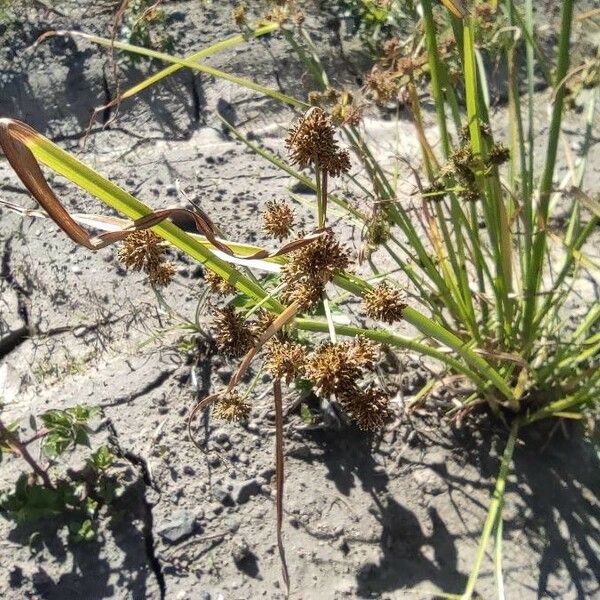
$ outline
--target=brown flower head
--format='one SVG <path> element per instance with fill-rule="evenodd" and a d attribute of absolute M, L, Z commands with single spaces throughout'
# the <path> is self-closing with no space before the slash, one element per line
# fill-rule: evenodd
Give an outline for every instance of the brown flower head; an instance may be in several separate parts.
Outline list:
<path fill-rule="evenodd" d="M 290 131 L 285 142 L 292 162 L 302 168 L 318 163 L 321 168 L 332 176 L 337 176 L 350 169 L 349 155 L 347 151 L 340 150 L 334 136 L 335 132 L 331 122 L 322 109 L 314 105 Z"/>
<path fill-rule="evenodd" d="M 348 173 L 351 167 L 350 156 L 348 150 L 339 150 L 332 154 L 321 162 L 322 168 L 327 171 L 328 174 L 333 177 L 337 177 L 344 173 Z"/>
<path fill-rule="evenodd" d="M 347 348 L 347 360 L 363 369 L 371 369 L 375 366 L 379 352 L 379 346 L 375 343 L 360 335 L 350 342 L 346 344 Z"/>
<path fill-rule="evenodd" d="M 308 93 L 308 101 L 311 106 L 320 106 L 320 105 L 324 98 L 324 94 L 322 92 L 313 90 Z"/>
<path fill-rule="evenodd" d="M 396 36 L 385 41 L 383 45 L 383 53 L 386 58 L 391 58 L 398 54 L 401 48 L 400 41 Z"/>
<path fill-rule="evenodd" d="M 290 301 L 297 300 L 305 307 L 309 307 L 319 300 L 325 284 L 333 279 L 334 275 L 346 269 L 349 264 L 349 251 L 339 243 L 332 233 L 328 232 L 307 245 L 291 253 L 289 262 L 282 267 L 282 280 L 286 285 L 285 298 Z"/>
<path fill-rule="evenodd" d="M 228 356 L 237 357 L 241 356 L 247 352 L 252 346 L 255 340 L 255 337 L 250 328 L 245 324 L 243 316 L 236 312 L 234 308 L 230 306 L 222 308 L 218 308 L 213 311 L 213 328 L 215 331 L 215 337 L 218 349 Z"/>
<path fill-rule="evenodd" d="M 365 296 L 364 301 L 367 314 L 370 318 L 388 323 L 392 323 L 401 319 L 403 310 L 407 307 L 405 296 L 403 292 L 397 288 L 389 285 L 387 282 L 383 282 L 368 292 Z"/>
<path fill-rule="evenodd" d="M 482 3 L 484 4 L 477 5 L 475 9 L 475 14 L 477 18 L 479 27 L 485 30 L 489 30 L 493 28 L 494 23 L 496 15 L 496 11 L 491 4 L 487 3 Z"/>
<path fill-rule="evenodd" d="M 360 123 L 362 121 L 364 108 L 363 106 L 351 105 L 344 108 L 346 109 L 339 114 L 342 118 L 341 125 L 348 125 L 353 127 L 357 127 Z"/>
<path fill-rule="evenodd" d="M 464 146 L 454 151 L 450 158 L 453 167 L 454 173 L 461 182 L 466 185 L 470 185 L 474 183 L 476 179 L 473 170 L 475 166 L 475 162 L 472 150 L 469 146 Z"/>
<path fill-rule="evenodd" d="M 436 179 L 428 186 L 423 189 L 422 194 L 423 199 L 429 201 L 440 201 L 444 199 L 446 192 L 446 187 L 444 183 L 441 179 Z"/>
<path fill-rule="evenodd" d="M 210 270 L 206 270 L 204 274 L 204 279 L 206 283 L 209 287 L 212 292 L 221 296 L 226 296 L 235 292 L 235 287 L 233 286 L 223 278 L 219 275 Z"/>
<path fill-rule="evenodd" d="M 342 399 L 353 392 L 365 371 L 373 368 L 377 355 L 377 346 L 364 338 L 357 338 L 351 341 L 333 344 L 329 342 L 323 344 L 308 355 L 305 363 L 304 376 L 313 383 L 318 392 L 325 396 L 335 395 Z"/>
<path fill-rule="evenodd" d="M 255 337 L 259 338 L 258 337 L 266 331 L 275 319 L 274 315 L 268 311 L 261 308 L 255 313 L 254 318 L 250 324 L 250 328 Z M 283 335 L 281 331 L 277 333 L 279 336 Z"/>
<path fill-rule="evenodd" d="M 375 68 L 367 76 L 365 87 L 365 91 L 379 105 L 387 104 L 398 97 L 399 90 L 399 86 L 398 82 L 390 72 Z"/>
<path fill-rule="evenodd" d="M 268 201 L 266 210 L 263 216 L 263 226 L 266 232 L 273 237 L 281 241 L 289 236 L 292 230 L 294 219 L 294 211 L 287 203 L 272 201 Z"/>
<path fill-rule="evenodd" d="M 288 303 L 298 302 L 302 310 L 307 310 L 314 306 L 321 300 L 324 287 L 322 282 L 308 278 L 304 278 L 295 281 L 287 286 L 282 295 L 282 299 Z"/>
<path fill-rule="evenodd" d="M 475 184 L 466 187 L 461 191 L 459 193 L 460 197 L 467 202 L 477 202 L 481 196 Z"/>
<path fill-rule="evenodd" d="M 302 368 L 305 357 L 305 351 L 303 346 L 296 342 L 289 340 L 281 340 L 273 337 L 265 346 L 267 354 L 266 367 L 270 374 L 276 379 L 284 379 L 288 384 Z"/>
<path fill-rule="evenodd" d="M 328 87 L 324 92 L 324 96 L 328 102 L 333 103 L 338 101 L 345 93 L 337 89 L 332 87 Z"/>
<path fill-rule="evenodd" d="M 353 393 L 342 398 L 342 403 L 347 413 L 357 424 L 361 429 L 369 431 L 374 431 L 382 428 L 391 415 L 389 407 L 389 397 L 385 392 L 375 386 L 371 385 L 364 391 L 356 389 Z"/>
<path fill-rule="evenodd" d="M 368 221 L 366 232 L 366 240 L 370 246 L 377 247 L 387 242 L 390 236 L 390 224 L 384 213 L 379 210 L 375 210 Z"/>
<path fill-rule="evenodd" d="M 247 419 L 249 415 L 251 407 L 239 394 L 236 390 L 232 390 L 221 395 L 214 407 L 214 414 L 217 418 L 232 422 L 236 422 Z"/>
<path fill-rule="evenodd" d="M 164 258 L 167 247 L 163 240 L 149 229 L 134 231 L 126 237 L 118 253 L 118 258 L 124 263 L 126 267 L 138 271 L 142 270 L 147 273 L 152 284 L 158 286 L 167 286 L 172 280 L 175 273 L 175 267 Z"/>
<path fill-rule="evenodd" d="M 347 360 L 347 344 L 335 344 L 327 342 L 323 344 L 308 355 L 305 366 L 305 375 L 313 384 L 319 393 L 326 397 L 336 394 L 344 395 L 353 390 L 362 374 L 361 368 L 356 364 Z"/>
<path fill-rule="evenodd" d="M 175 275 L 176 271 L 175 265 L 170 262 L 163 261 L 155 266 L 148 274 L 148 277 L 151 284 L 158 287 L 166 287 L 171 283 Z"/>
<path fill-rule="evenodd" d="M 509 148 L 499 142 L 494 144 L 491 148 L 489 152 L 488 159 L 488 163 L 493 166 L 499 166 L 507 162 L 510 158 L 510 152 Z"/>

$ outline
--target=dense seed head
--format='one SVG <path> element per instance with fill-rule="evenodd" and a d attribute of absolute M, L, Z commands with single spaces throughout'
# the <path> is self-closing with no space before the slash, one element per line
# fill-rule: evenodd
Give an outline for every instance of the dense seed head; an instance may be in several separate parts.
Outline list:
<path fill-rule="evenodd" d="M 236 24 L 240 27 L 244 26 L 246 24 L 247 16 L 247 12 L 248 8 L 246 2 L 240 2 L 235 5 L 232 11 L 232 16 Z"/>
<path fill-rule="evenodd" d="M 304 374 L 306 378 L 312 382 L 315 387 L 322 395 L 327 396 L 335 395 L 339 397 L 344 397 L 354 390 L 364 373 L 374 367 L 377 355 L 377 346 L 364 338 L 357 338 L 351 341 L 333 344 L 329 342 L 323 344 L 308 355 L 305 363 Z"/>
<path fill-rule="evenodd" d="M 429 186 L 425 187 L 422 191 L 422 195 L 424 200 L 437 202 L 444 200 L 446 187 L 442 179 L 435 179 Z"/>
<path fill-rule="evenodd" d="M 286 286 L 284 297 L 289 301 L 299 301 L 303 308 L 307 308 L 318 302 L 326 283 L 332 280 L 335 275 L 349 267 L 349 251 L 339 243 L 332 233 L 329 232 L 290 254 L 290 260 L 282 269 L 282 279 Z"/>
<path fill-rule="evenodd" d="M 348 151 L 340 150 L 335 139 L 335 130 L 330 120 L 321 108 L 314 105 L 306 114 L 290 131 L 285 142 L 292 162 L 302 168 L 317 164 L 325 171 L 332 176 L 337 176 L 350 169 L 350 161 Z"/>
<path fill-rule="evenodd" d="M 369 431 L 374 431 L 382 428 L 391 415 L 389 407 L 389 397 L 384 391 L 371 384 L 365 391 L 356 389 L 350 394 L 342 398 L 342 403 L 347 413 L 357 424 L 361 429 Z"/>
<path fill-rule="evenodd" d="M 366 239 L 369 244 L 374 247 L 377 247 L 387 242 L 390 236 L 390 224 L 388 220 L 381 210 L 375 210 L 371 216 L 367 225 L 366 232 Z"/>
<path fill-rule="evenodd" d="M 281 340 L 273 337 L 265 346 L 267 356 L 266 367 L 269 373 L 276 379 L 283 379 L 288 383 L 293 380 L 297 373 L 301 371 L 305 358 L 305 351 L 303 346 L 296 342 L 289 340 Z"/>
<path fill-rule="evenodd" d="M 350 342 L 346 342 L 347 354 L 347 360 L 364 370 L 370 370 L 375 366 L 379 352 L 379 346 L 373 342 L 364 337 L 358 337 Z"/>
<path fill-rule="evenodd" d="M 266 331 L 275 319 L 274 315 L 268 311 L 261 308 L 257 310 L 252 321 L 249 326 L 254 336 L 257 338 Z M 280 331 L 277 335 L 282 337 L 283 333 Z"/>
<path fill-rule="evenodd" d="M 495 166 L 499 166 L 507 162 L 510 158 L 510 151 L 508 147 L 501 143 L 497 141 L 492 147 L 489 152 L 488 159 L 489 164 Z"/>
<path fill-rule="evenodd" d="M 245 354 L 252 346 L 255 340 L 255 336 L 249 327 L 245 323 L 243 317 L 230 306 L 222 308 L 213 309 L 213 328 L 218 349 L 226 355 L 234 357 L 239 357 Z"/>
<path fill-rule="evenodd" d="M 235 292 L 235 287 L 233 286 L 223 278 L 219 275 L 212 271 L 208 270 L 204 274 L 204 279 L 206 283 L 209 287 L 212 292 L 218 295 L 222 296 L 226 296 Z"/>
<path fill-rule="evenodd" d="M 366 294 L 364 299 L 366 312 L 369 317 L 375 320 L 382 321 L 390 324 L 401 319 L 403 310 L 407 307 L 404 293 L 397 288 L 390 285 L 385 281 L 371 290 Z"/>
<path fill-rule="evenodd" d="M 214 414 L 217 418 L 232 422 L 236 422 L 247 419 L 250 413 L 251 405 L 243 399 L 237 391 L 233 390 L 221 395 L 214 407 Z"/>
<path fill-rule="evenodd" d="M 154 266 L 149 270 L 148 275 L 150 283 L 155 286 L 162 287 L 168 286 L 172 281 L 176 273 L 175 265 L 170 262 L 162 261 Z"/>
<path fill-rule="evenodd" d="M 294 210 L 286 203 L 274 201 L 267 202 L 266 210 L 263 216 L 263 228 L 269 235 L 281 241 L 286 238 L 291 234 L 294 221 Z"/>
<path fill-rule="evenodd" d="M 176 271 L 175 267 L 164 258 L 167 247 L 163 240 L 149 229 L 131 232 L 125 239 L 118 253 L 118 257 L 127 267 L 137 271 L 143 271 L 148 274 L 150 282 L 157 286 L 167 286 L 172 280 Z"/>
<path fill-rule="evenodd" d="M 399 89 L 399 85 L 397 81 L 390 72 L 374 68 L 367 77 L 365 88 L 366 92 L 370 95 L 377 104 L 387 104 L 398 97 Z"/>
<path fill-rule="evenodd" d="M 345 394 L 352 390 L 362 373 L 360 367 L 354 363 L 347 360 L 347 348 L 345 344 L 324 343 L 313 352 L 308 355 L 305 367 L 305 375 L 313 384 L 318 392 L 325 397 L 337 394 Z"/>

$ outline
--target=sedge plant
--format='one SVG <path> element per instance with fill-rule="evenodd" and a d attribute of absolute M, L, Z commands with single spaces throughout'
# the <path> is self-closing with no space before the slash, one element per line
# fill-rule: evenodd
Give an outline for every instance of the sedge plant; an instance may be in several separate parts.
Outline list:
<path fill-rule="evenodd" d="M 361 127 L 362 107 L 349 92 L 334 90 L 294 6 L 278 8 L 277 16 L 253 29 L 237 14 L 243 33 L 185 58 L 79 32 L 68 33 L 80 40 L 168 63 L 167 67 L 119 96 L 124 101 L 182 68 L 215 76 L 279 101 L 295 112 L 286 141 L 288 157 L 279 157 L 244 137 L 231 123 L 225 123 L 238 139 L 284 172 L 314 190 L 315 232 L 295 232 L 293 214 L 286 202 L 265 206 L 265 228 L 279 248 L 273 252 L 221 238 L 206 213 L 193 214 L 199 234 L 185 233 L 169 220 L 174 210 L 155 211 L 24 124 L 7 118 L 0 122 L 0 143 L 13 168 L 36 199 L 73 240 L 93 250 L 119 240 L 131 246 L 122 257 L 136 268 L 145 270 L 156 285 L 167 284 L 173 271 L 160 260 L 162 239 L 203 264 L 212 288 L 227 298 L 244 299 L 225 303 L 213 316 L 219 351 L 242 359 L 228 386 L 199 402 L 190 418 L 212 405 L 217 415 L 235 421 L 247 416 L 252 398 L 239 389 L 245 372 L 260 351 L 273 380 L 276 421 L 278 542 L 287 578 L 282 538 L 283 446 L 282 385 L 302 377 L 322 397 L 335 402 L 365 430 L 381 427 L 390 413 L 388 397 L 372 378 L 380 344 L 427 356 L 441 366 L 440 376 L 457 375 L 469 383 L 471 393 L 456 398 L 452 410 L 461 417 L 482 409 L 507 428 L 507 441 L 475 563 L 465 589 L 457 597 L 472 598 L 490 537 L 501 547 L 503 496 L 519 431 L 546 419 L 581 419 L 587 410 L 596 408 L 600 390 L 600 306 L 591 302 L 587 315 L 571 327 L 563 327 L 564 308 L 576 279 L 584 269 L 597 276 L 598 266 L 585 252 L 599 220 L 598 203 L 582 190 L 598 90 L 590 90 L 583 150 L 567 181 L 557 184 L 556 175 L 567 86 L 572 73 L 570 46 L 574 19 L 574 0 L 563 0 L 556 56 L 546 57 L 537 45 L 532 1 L 496 0 L 485 10 L 486 24 L 502 18 L 503 51 L 507 59 L 508 139 L 499 142 L 490 117 L 490 94 L 480 40 L 483 33 L 477 10 L 446 0 L 443 7 L 425 0 L 418 5 L 421 37 L 415 47 L 388 45 L 388 57 L 367 81 L 366 94 L 385 101 L 402 96 L 411 112 L 422 153 L 422 168 L 411 168 L 418 192 L 407 198 L 400 194 L 398 169 L 391 174 L 368 145 Z M 316 90 L 308 99 L 299 99 L 205 64 L 202 59 L 248 39 L 280 31 L 314 78 Z M 352 273 L 353 258 L 332 229 L 332 211 L 350 222 L 364 225 L 368 255 L 375 249 L 389 257 L 402 278 L 376 273 L 377 282 Z M 46 185 L 39 163 L 59 173 L 130 219 L 70 214 Z M 547 139 L 536 139 L 534 82 L 539 72 L 552 90 Z M 362 299 L 368 326 L 338 322 L 331 307 L 335 295 Z M 439 142 L 436 146 L 426 137 L 421 88 L 425 83 L 434 105 Z M 567 200 L 569 209 L 564 232 L 554 231 L 552 217 L 558 202 Z M 396 334 L 392 323 L 407 322 L 420 333 L 415 338 Z M 500 551 L 495 553 L 498 594 L 502 595 Z M 84 224 L 108 231 L 95 239 L 85 231 Z M 542 143 L 546 146 L 541 170 L 533 158 Z M 515 56 L 524 54 L 524 80 L 515 66 Z M 350 200 L 344 190 L 353 189 L 365 199 L 360 203 Z M 321 334 L 308 344 L 307 334 Z M 31 216 L 46 216 L 14 207 Z"/>

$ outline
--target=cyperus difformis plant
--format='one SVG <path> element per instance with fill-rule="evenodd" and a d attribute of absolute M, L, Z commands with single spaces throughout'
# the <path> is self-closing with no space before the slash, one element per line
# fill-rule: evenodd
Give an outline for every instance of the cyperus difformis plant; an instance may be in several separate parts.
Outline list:
<path fill-rule="evenodd" d="M 206 215 L 196 215 L 202 239 L 192 238 L 151 210 L 20 122 L 0 121 L 0 142 L 15 171 L 48 212 L 75 241 L 95 250 L 115 239 L 112 233 L 92 238 L 64 211 L 40 175 L 37 159 L 71 179 L 135 221 L 135 229 L 151 227 L 155 233 L 194 258 L 247 299 L 251 311 L 260 306 L 273 316 L 259 332 L 245 313 L 239 316 L 255 337 L 225 392 L 204 399 L 194 413 L 216 401 L 221 415 L 243 417 L 248 402 L 236 389 L 251 360 L 264 348 L 267 367 L 274 378 L 279 476 L 282 440 L 281 381 L 310 375 L 315 388 L 337 400 L 361 426 L 371 428 L 380 425 L 388 410 L 386 395 L 369 379 L 369 363 L 360 363 L 360 375 L 346 393 L 338 381 L 349 381 L 339 358 L 351 349 L 336 337 L 362 338 L 428 356 L 443 366 L 437 377 L 442 384 L 447 373 L 467 379 L 473 392 L 454 399 L 453 413 L 462 415 L 485 406 L 511 430 L 475 567 L 462 597 L 471 598 L 490 535 L 501 541 L 501 498 L 519 429 L 543 419 L 578 419 L 600 396 L 598 323 L 600 308 L 594 306 L 565 333 L 563 304 L 571 295 L 574 278 L 584 267 L 597 274 L 597 266 L 584 250 L 598 224 L 599 207 L 582 189 L 598 92 L 590 94 L 588 128 L 570 177 L 568 226 L 564 234 L 553 230 L 552 214 L 563 193 L 555 177 L 566 89 L 570 74 L 570 48 L 574 0 L 564 0 L 553 72 L 539 56 L 535 42 L 532 0 L 526 0 L 524 12 L 516 3 L 505 3 L 509 26 L 501 28 L 507 65 L 513 65 L 516 52 L 524 43 L 527 81 L 518 81 L 521 71 L 507 69 L 510 125 L 504 145 L 490 125 L 487 84 L 476 37 L 494 20 L 492 9 L 481 24 L 456 0 L 442 0 L 453 16 L 435 15 L 432 0 L 421 0 L 416 56 L 403 53 L 397 44 L 388 48 L 387 62 L 374 72 L 368 87 L 376 98 L 395 101 L 401 83 L 405 104 L 415 120 L 415 134 L 422 151 L 422 163 L 404 177 L 380 164 L 360 133 L 358 117 L 348 121 L 336 113 L 337 132 L 322 107 L 312 107 L 292 129 L 286 141 L 292 165 L 243 137 L 231 123 L 226 125 L 254 151 L 315 191 L 318 232 L 312 238 L 273 253 L 235 242 L 220 242 Z M 380 286 L 346 272 L 352 262 L 334 232 L 327 230 L 328 203 L 334 202 L 349 220 L 369 230 L 369 215 L 377 215 L 377 226 L 367 233 L 368 242 L 388 255 L 402 274 L 402 281 L 376 273 Z M 206 65 L 200 59 L 217 50 L 208 49 L 183 59 L 84 34 L 72 33 L 80 39 L 167 61 L 172 66 L 125 93 L 131 96 L 181 68 L 207 73 L 269 96 L 304 112 L 310 104 Z M 339 323 L 333 318 L 328 296 L 333 288 L 364 299 L 369 327 Z M 238 259 L 250 256 L 282 265 L 278 287 L 272 288 L 212 253 L 213 247 Z M 552 92 L 544 152 L 538 152 L 542 142 L 535 137 L 534 78 L 538 66 Z M 343 176 L 350 168 L 349 156 L 337 136 L 346 141 L 358 169 L 345 180 L 358 187 L 365 202 L 356 205 L 330 186 L 330 178 Z M 426 92 L 418 87 L 426 76 L 437 121 L 440 142 L 433 145 L 427 137 L 421 104 Z M 313 75 L 321 98 L 328 94 L 328 79 L 318 60 L 305 49 L 298 53 Z M 307 347 L 294 337 L 296 330 L 329 334 L 329 342 Z M 400 319 L 418 330 L 416 338 L 399 335 L 388 326 Z M 397 181 L 415 176 L 420 194 L 404 195 Z M 270 217 L 264 223 L 275 238 L 286 232 Z M 461 69 L 452 72 L 445 61 L 448 52 Z M 253 34 L 262 35 L 281 26 L 272 22 Z M 322 306 L 326 319 L 315 318 L 306 313 Z M 449 43 L 439 35 L 442 21 L 452 37 Z M 218 47 L 231 47 L 244 39 L 235 36 Z M 543 166 L 538 173 L 533 156 L 543 154 Z M 281 515 L 281 475 L 278 480 L 278 511 Z"/>

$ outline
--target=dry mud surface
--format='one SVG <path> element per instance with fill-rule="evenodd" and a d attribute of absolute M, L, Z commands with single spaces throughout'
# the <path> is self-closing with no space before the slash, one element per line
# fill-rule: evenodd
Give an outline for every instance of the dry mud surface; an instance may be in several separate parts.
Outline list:
<path fill-rule="evenodd" d="M 206 348 L 200 357 L 182 352 L 175 333 L 164 334 L 157 343 L 145 343 L 172 323 L 141 276 L 124 273 L 112 248 L 93 254 L 76 247 L 49 222 L 27 220 L 0 208 L 0 396 L 4 398 L 3 418 L 22 420 L 49 408 L 85 404 L 101 407 L 93 440 L 108 440 L 116 448 L 125 491 L 116 508 L 120 518 L 101 521 L 98 539 L 88 543 L 69 544 L 61 523 L 47 523 L 42 537 L 0 516 L 0 599 L 208 599 L 284 598 L 275 538 L 274 473 L 274 421 L 267 380 L 258 385 L 250 421 L 242 426 L 225 425 L 205 415 L 196 432 L 204 453 L 189 442 L 185 419 L 195 400 L 228 379 L 235 367 Z M 438 416 L 402 418 L 402 405 L 422 384 L 424 368 L 412 357 L 402 356 L 385 367 L 398 388 L 396 421 L 378 436 L 367 436 L 344 425 L 310 428 L 293 412 L 286 420 L 286 486 L 284 532 L 294 597 L 306 599 L 369 598 L 432 598 L 437 591 L 458 593 L 464 586 L 473 560 L 503 446 L 501 431 L 454 432 Z M 112 127 L 102 132 L 100 120 L 83 147 L 82 140 L 93 108 L 106 100 L 111 73 L 106 51 L 57 37 L 32 52 L 27 48 L 46 30 L 72 28 L 108 35 L 114 2 L 60 2 L 50 11 L 32 2 L 17 25 L 3 32 L 0 78 L 0 115 L 21 118 L 154 207 L 186 205 L 189 198 L 199 202 L 230 238 L 263 244 L 259 211 L 266 201 L 282 197 L 293 182 L 224 134 L 215 113 L 225 114 L 268 147 L 278 151 L 291 114 L 269 101 L 224 82 L 183 72 L 122 106 Z M 505 506 L 504 565 L 506 598 L 600 598 L 598 458 L 575 438 L 545 445 L 545 435 L 521 440 Z M 281 40 L 256 41 L 210 60 L 211 65 L 301 94 L 306 79 Z M 192 0 L 165 2 L 177 50 L 184 54 L 236 32 L 227 2 L 206 5 Z M 166 301 L 182 315 L 192 316 L 203 286 L 201 269 L 182 256 L 176 282 L 166 293 Z M 316 34 L 318 46 L 339 83 L 356 83 L 330 34 Z M 77 211 L 103 212 L 101 205 L 56 177 L 51 181 L 63 200 Z M 30 206 L 30 200 L 2 157 L 0 179 L 2 198 Z M 491 561 L 486 561 L 477 590 L 483 598 L 495 597 Z M 0 490 L 11 487 L 21 465 L 6 459 L 0 468 Z M 598 189 L 600 154 L 597 142 L 590 153 L 588 184 Z M 143 78 L 146 71 L 123 67 L 119 76 L 122 88 Z M 400 121 L 406 154 L 417 152 L 411 124 Z M 390 129 L 389 122 L 373 116 L 367 123 L 374 139 Z M 325 15 L 315 12 L 307 25 L 324 32 Z M 579 291 L 588 298 L 598 292 L 592 281 L 582 281 Z M 580 121 L 565 123 L 576 143 Z M 313 217 L 299 206 L 305 228 L 310 229 Z M 357 240 L 357 232 L 347 231 L 348 240 Z"/>

